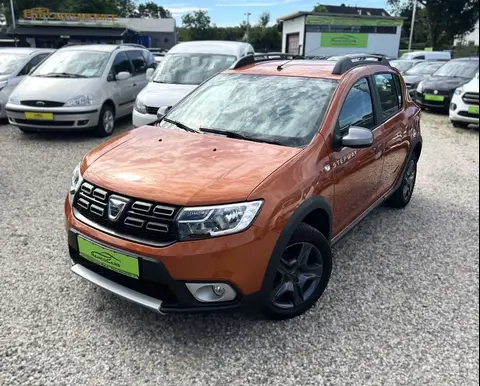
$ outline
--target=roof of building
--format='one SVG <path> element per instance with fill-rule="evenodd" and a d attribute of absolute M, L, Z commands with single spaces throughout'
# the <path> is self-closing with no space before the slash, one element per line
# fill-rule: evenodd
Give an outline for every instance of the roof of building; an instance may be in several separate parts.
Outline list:
<path fill-rule="evenodd" d="M 153 19 L 136 18 L 118 18 L 117 23 L 140 32 L 159 32 L 168 33 L 175 32 L 176 26 L 176 20 L 173 18 Z"/>
<path fill-rule="evenodd" d="M 309 15 L 318 16 L 327 16 L 350 17 L 373 18 L 404 19 L 391 16 L 385 9 L 381 8 L 356 7 L 352 6 L 338 6 L 324 5 L 326 12 L 302 11 L 297 12 L 278 18 L 277 21 L 279 22 L 293 19 L 304 16 L 311 16 Z"/>
<path fill-rule="evenodd" d="M 73 26 L 19 26 L 8 31 L 8 35 L 25 36 L 33 36 L 37 35 L 48 36 L 60 36 L 64 35 L 71 36 L 100 37 L 120 37 L 129 32 L 129 28 L 112 28 L 90 27 L 85 27 L 85 28 Z"/>

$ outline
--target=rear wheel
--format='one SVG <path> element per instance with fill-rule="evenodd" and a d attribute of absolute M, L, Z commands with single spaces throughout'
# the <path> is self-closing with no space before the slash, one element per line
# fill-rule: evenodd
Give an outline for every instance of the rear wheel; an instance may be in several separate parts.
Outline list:
<path fill-rule="evenodd" d="M 101 137 L 105 137 L 109 136 L 113 133 L 115 124 L 115 115 L 113 107 L 109 104 L 105 104 L 102 108 L 100 113 L 99 120 L 98 124 L 94 132 L 97 136 Z"/>
<path fill-rule="evenodd" d="M 407 168 L 400 186 L 395 192 L 387 201 L 387 205 L 397 208 L 404 208 L 410 203 L 416 183 L 417 171 L 417 165 L 418 161 L 417 157 L 414 153 L 408 162 Z"/>
<path fill-rule="evenodd" d="M 302 223 L 296 230 L 284 251 L 277 267 L 276 274 L 270 293 L 269 301 L 263 310 L 264 315 L 271 319 L 281 320 L 295 317 L 301 315 L 313 306 L 325 291 L 331 275 L 332 261 L 330 244 L 324 236 L 316 229 L 306 224 Z"/>

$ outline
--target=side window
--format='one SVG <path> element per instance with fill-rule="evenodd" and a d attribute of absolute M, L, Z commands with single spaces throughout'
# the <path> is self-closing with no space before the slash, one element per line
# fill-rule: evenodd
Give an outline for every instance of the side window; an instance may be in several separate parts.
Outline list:
<path fill-rule="evenodd" d="M 399 76 L 397 75 L 393 75 L 395 82 L 398 99 L 398 103 L 399 109 L 402 109 L 403 103 L 403 92 L 402 83 Z"/>
<path fill-rule="evenodd" d="M 124 52 L 122 52 L 117 54 L 112 65 L 112 70 L 114 75 L 116 75 L 120 73 L 121 72 L 127 72 L 131 74 L 133 73 L 132 67 L 130 61 L 127 56 Z"/>
<path fill-rule="evenodd" d="M 401 104 L 399 104 L 399 99 L 402 95 L 398 95 L 396 86 L 394 78 L 392 74 L 375 74 L 374 77 L 376 86 L 379 94 L 382 111 L 382 118 L 387 119 L 394 114 L 400 110 Z"/>
<path fill-rule="evenodd" d="M 415 59 L 420 60 L 425 60 L 426 59 L 425 56 L 426 55 L 423 55 L 415 57 Z"/>
<path fill-rule="evenodd" d="M 143 56 L 145 60 L 147 67 L 147 68 L 151 68 L 155 69 L 157 65 L 157 63 L 152 53 L 146 50 L 144 51 L 142 51 Z"/>
<path fill-rule="evenodd" d="M 147 68 L 147 64 L 144 57 L 142 53 L 142 51 L 127 51 L 127 55 L 130 59 L 132 62 L 134 68 L 134 72 L 137 74 L 142 74 L 146 73 Z"/>
<path fill-rule="evenodd" d="M 371 91 L 367 79 L 363 78 L 356 83 L 350 91 L 346 98 L 339 116 L 339 126 L 342 131 L 352 126 L 357 126 L 372 129 L 375 127 L 375 121 L 373 111 L 373 107 Z"/>
<path fill-rule="evenodd" d="M 46 54 L 41 54 L 36 56 L 29 61 L 20 72 L 19 75 L 20 76 L 29 74 L 31 70 L 43 61 L 49 54 L 45 53 Z"/>

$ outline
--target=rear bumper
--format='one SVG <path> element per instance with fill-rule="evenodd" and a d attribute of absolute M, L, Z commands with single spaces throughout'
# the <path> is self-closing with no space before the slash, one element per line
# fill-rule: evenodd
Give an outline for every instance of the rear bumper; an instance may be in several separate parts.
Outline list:
<path fill-rule="evenodd" d="M 6 104 L 6 112 L 10 124 L 24 128 L 32 129 L 40 131 L 45 130 L 80 130 L 94 127 L 98 124 L 100 111 L 100 107 L 96 106 L 90 106 L 82 108 L 38 108 L 19 105 Z M 49 113 L 53 114 L 53 120 L 34 120 L 26 119 L 25 112 Z"/>

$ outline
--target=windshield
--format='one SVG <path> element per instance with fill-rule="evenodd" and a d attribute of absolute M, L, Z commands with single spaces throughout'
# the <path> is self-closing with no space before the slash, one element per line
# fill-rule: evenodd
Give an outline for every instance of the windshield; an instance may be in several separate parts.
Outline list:
<path fill-rule="evenodd" d="M 51 55 L 31 76 L 48 77 L 70 77 L 89 78 L 100 77 L 102 74 L 110 55 L 110 53 L 92 51 L 75 51 L 71 50 L 65 51 L 60 50 Z"/>
<path fill-rule="evenodd" d="M 324 115 L 333 93 L 337 85 L 337 81 L 331 80 L 296 77 L 230 74 L 222 74 L 215 77 L 197 89 L 181 102 L 168 114 L 168 118 L 181 123 L 195 129 L 211 129 L 231 132 L 257 139 L 278 143 L 282 145 L 300 147 L 308 145 L 318 130 L 323 120 Z"/>
<path fill-rule="evenodd" d="M 0 75 L 8 75 L 14 73 L 22 64 L 24 59 L 27 55 L 23 54 L 11 53 L 0 53 Z"/>
<path fill-rule="evenodd" d="M 404 72 L 412 68 L 416 63 L 415 61 L 395 60 L 394 60 L 390 62 L 391 66 L 397 68 L 400 72 Z"/>
<path fill-rule="evenodd" d="M 200 54 L 168 54 L 163 58 L 159 67 L 153 77 L 153 82 L 172 84 L 179 84 L 198 85 L 212 76 L 229 68 L 236 60 L 236 56 L 224 55 Z"/>
<path fill-rule="evenodd" d="M 475 60 L 454 60 L 456 61 L 451 61 L 445 64 L 432 75 L 438 76 L 447 77 L 457 77 L 464 78 L 473 79 L 475 75 L 479 68 L 479 61 Z"/>
<path fill-rule="evenodd" d="M 432 74 L 445 64 L 444 62 L 424 62 L 426 63 L 421 63 L 406 71 L 405 75 L 430 75 Z"/>

